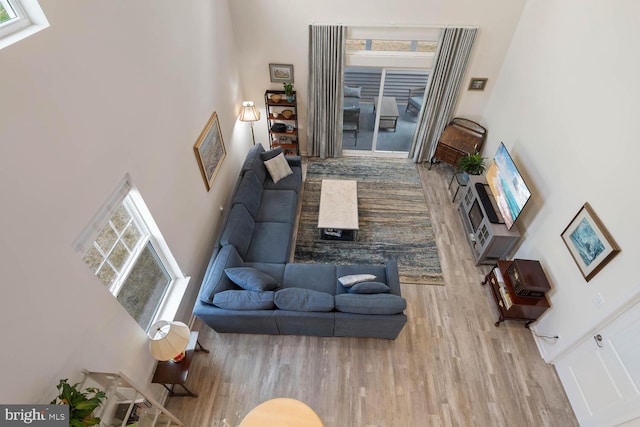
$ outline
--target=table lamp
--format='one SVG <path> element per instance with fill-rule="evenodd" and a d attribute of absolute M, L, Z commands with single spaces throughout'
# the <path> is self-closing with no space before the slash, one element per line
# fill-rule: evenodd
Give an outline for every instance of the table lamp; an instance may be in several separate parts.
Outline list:
<path fill-rule="evenodd" d="M 160 320 L 153 324 L 149 330 L 148 335 L 150 339 L 149 347 L 151 354 L 156 360 L 163 361 L 171 360 L 177 363 L 184 359 L 186 354 L 185 351 L 190 338 L 190 331 L 187 325 L 178 321 L 171 321 Z"/>
<path fill-rule="evenodd" d="M 253 126 L 253 122 L 260 120 L 260 112 L 256 108 L 253 101 L 243 101 L 239 119 L 244 122 L 250 122 L 251 124 L 252 137 L 253 141 L 253 145 L 255 145 L 255 138 Z"/>

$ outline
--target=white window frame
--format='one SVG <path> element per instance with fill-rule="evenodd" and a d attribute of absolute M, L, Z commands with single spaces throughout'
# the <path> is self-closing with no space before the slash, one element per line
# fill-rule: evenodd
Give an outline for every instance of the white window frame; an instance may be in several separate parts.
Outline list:
<path fill-rule="evenodd" d="M 191 277 L 184 275 L 144 201 L 138 189 L 132 185 L 129 175 L 127 175 L 76 240 L 73 245 L 74 249 L 82 255 L 92 246 L 98 235 L 117 209 L 124 203 L 128 205 L 130 211 L 143 233 L 148 232 L 132 252 L 135 254 L 123 269 L 119 277 L 109 289 L 113 296 L 117 297 L 119 290 L 126 280 L 138 256 L 150 242 L 162 265 L 171 279 L 169 284 L 152 320 L 149 326 L 159 320 L 171 320 L 175 318 Z"/>
<path fill-rule="evenodd" d="M 16 13 L 17 17 L 4 23 L 0 24 L 0 49 L 8 46 L 34 34 L 48 27 L 49 23 L 37 0 L 0 0 L 5 9 L 11 9 Z"/>

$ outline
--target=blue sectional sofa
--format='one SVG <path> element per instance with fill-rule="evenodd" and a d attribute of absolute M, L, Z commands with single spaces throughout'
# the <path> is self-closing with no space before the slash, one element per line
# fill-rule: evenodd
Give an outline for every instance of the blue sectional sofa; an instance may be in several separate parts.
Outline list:
<path fill-rule="evenodd" d="M 295 235 L 295 224 L 299 195 L 302 188 L 302 171 L 300 157 L 292 156 L 285 158 L 292 174 L 274 183 L 263 161 L 274 157 L 279 152 L 267 151 L 259 144 L 250 150 L 241 170 L 240 180 L 232 199 L 232 207 L 222 232 L 220 242 L 209 262 L 193 312 L 202 321 L 218 332 L 368 337 L 395 339 L 407 321 L 404 311 L 407 303 L 401 295 L 396 261 L 389 261 L 384 265 L 345 265 L 298 263 L 289 262 Z M 359 277 L 359 283 L 342 285 L 347 279 L 365 274 L 370 277 Z"/>

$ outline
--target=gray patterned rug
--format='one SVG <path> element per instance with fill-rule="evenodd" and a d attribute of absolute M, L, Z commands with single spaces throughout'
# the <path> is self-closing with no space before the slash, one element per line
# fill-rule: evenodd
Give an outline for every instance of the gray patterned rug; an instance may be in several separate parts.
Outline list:
<path fill-rule="evenodd" d="M 407 159 L 380 159 L 365 157 L 348 157 L 336 159 L 309 159 L 294 259 L 299 262 L 354 264 L 382 264 L 388 259 L 395 259 L 398 263 L 401 282 L 413 284 L 444 285 L 443 277 L 429 215 L 416 165 Z M 319 240 L 317 225 L 321 183 L 322 179 L 352 179 L 358 182 L 359 229 L 357 242 L 331 241 Z"/>

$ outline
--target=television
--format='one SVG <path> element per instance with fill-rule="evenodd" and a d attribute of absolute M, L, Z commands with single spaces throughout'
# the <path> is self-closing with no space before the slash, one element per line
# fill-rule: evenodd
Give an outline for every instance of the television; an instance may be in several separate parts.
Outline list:
<path fill-rule="evenodd" d="M 501 143 L 493 160 L 486 172 L 486 179 L 499 211 L 506 226 L 510 231 L 527 202 L 531 198 L 531 193 L 518 170 L 505 146 Z"/>

